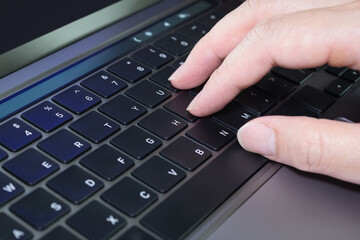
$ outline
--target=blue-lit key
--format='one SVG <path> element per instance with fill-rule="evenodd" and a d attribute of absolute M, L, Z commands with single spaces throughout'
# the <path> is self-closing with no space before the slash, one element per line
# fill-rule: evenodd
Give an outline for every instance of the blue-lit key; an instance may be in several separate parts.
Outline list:
<path fill-rule="evenodd" d="M 22 153 L 4 164 L 3 167 L 8 171 L 29 185 L 33 185 L 40 181 L 54 172 L 59 169 L 59 165 L 45 156 L 39 152 L 32 148 Z"/>
<path fill-rule="evenodd" d="M 81 87 L 79 86 L 74 86 L 62 92 L 54 97 L 53 100 L 57 103 L 63 106 L 73 112 L 77 114 L 81 114 L 101 102 L 100 98 Z"/>
<path fill-rule="evenodd" d="M 0 149 L 0 161 L 1 161 L 7 158 L 8 156 L 8 155 L 4 150 Z"/>
<path fill-rule="evenodd" d="M 22 117 L 33 124 L 41 129 L 46 132 L 51 132 L 51 131 L 65 123 L 71 119 L 72 119 L 72 115 L 48 101 L 46 101 L 33 108 L 26 112 L 22 114 Z"/>
<path fill-rule="evenodd" d="M 15 119 L 12 119 L 0 126 L 0 144 L 2 145 L 11 151 L 17 151 L 35 141 L 41 137 L 41 134 L 33 128 L 19 119 L 17 118 L 13 118 Z"/>
<path fill-rule="evenodd" d="M 116 77 L 104 71 L 100 71 L 81 82 L 81 85 L 95 92 L 103 97 L 107 98 L 127 87 L 127 84 Z"/>
<path fill-rule="evenodd" d="M 4 174 L 0 172 L 0 206 L 13 198 L 20 194 L 24 191 L 24 188 L 14 181 L 8 177 Z"/>
<path fill-rule="evenodd" d="M 91 148 L 90 144 L 82 139 L 71 133 L 67 130 L 63 129 L 56 133 L 38 144 L 39 148 L 63 163 L 67 163 L 71 161 Z"/>

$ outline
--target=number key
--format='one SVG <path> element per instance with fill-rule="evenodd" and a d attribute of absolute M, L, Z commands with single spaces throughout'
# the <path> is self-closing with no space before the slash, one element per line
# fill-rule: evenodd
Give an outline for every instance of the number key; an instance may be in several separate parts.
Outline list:
<path fill-rule="evenodd" d="M 133 83 L 139 80 L 150 73 L 151 73 L 151 69 L 129 58 L 125 58 L 112 65 L 108 68 L 109 71 L 124 79 L 129 82 Z"/>

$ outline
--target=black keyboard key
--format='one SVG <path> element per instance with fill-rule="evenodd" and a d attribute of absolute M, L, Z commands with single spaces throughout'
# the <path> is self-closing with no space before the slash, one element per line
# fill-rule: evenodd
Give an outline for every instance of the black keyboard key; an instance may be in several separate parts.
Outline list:
<path fill-rule="evenodd" d="M 180 137 L 160 152 L 160 154 L 173 162 L 190 171 L 194 170 L 204 162 L 212 156 L 211 152 L 204 147 L 192 141 L 185 137 Z"/>
<path fill-rule="evenodd" d="M 265 164 L 266 159 L 258 155 L 250 153 L 242 149 L 238 143 L 234 143 L 231 147 L 221 154 L 197 174 L 156 207 L 147 215 L 140 222 L 149 229 L 165 239 L 182 239 L 221 204 L 229 197 L 255 173 Z"/>
<path fill-rule="evenodd" d="M 336 80 L 330 83 L 325 89 L 326 92 L 336 97 L 340 97 L 344 95 L 351 87 L 351 83 L 342 79 L 336 79 Z"/>
<path fill-rule="evenodd" d="M 321 113 L 323 112 L 328 108 L 335 102 L 334 98 L 326 94 L 321 91 L 310 86 L 305 86 L 297 92 L 293 97 L 293 99 L 310 108 L 315 111 Z"/>
<path fill-rule="evenodd" d="M 235 102 L 248 109 L 252 111 L 258 115 L 262 115 L 268 111 L 277 104 L 277 99 L 261 91 L 254 88 L 249 88 L 244 90 L 234 99 L 234 103 Z"/>
<path fill-rule="evenodd" d="M 132 55 L 132 57 L 149 66 L 156 69 L 159 68 L 174 59 L 173 58 L 170 54 L 169 54 L 158 48 L 152 46 L 148 46 L 136 52 Z"/>
<path fill-rule="evenodd" d="M 313 71 L 308 69 L 289 69 L 278 67 L 276 67 L 272 69 L 272 72 L 285 78 L 295 83 L 296 84 L 301 84 L 311 77 L 313 73 Z"/>
<path fill-rule="evenodd" d="M 13 152 L 18 151 L 28 145 L 40 138 L 41 138 L 41 134 L 33 128 L 19 119 L 15 118 L 5 123 L 0 126 L 0 144 L 8 149 Z"/>
<path fill-rule="evenodd" d="M 154 44 L 159 47 L 171 53 L 176 55 L 180 55 L 188 51 L 194 46 L 194 42 L 180 35 L 176 34 L 170 34 L 156 41 Z"/>
<path fill-rule="evenodd" d="M 63 163 L 67 163 L 73 160 L 77 157 L 89 150 L 91 147 L 89 143 L 76 136 L 65 129 L 62 129 L 41 142 L 37 145 L 39 148 L 55 158 Z"/>
<path fill-rule="evenodd" d="M 179 90 L 174 87 L 173 86 L 169 80 L 168 80 L 170 76 L 174 73 L 176 69 L 174 67 L 168 66 L 150 76 L 150 80 L 151 80 L 168 89 L 173 92 L 178 92 Z"/>
<path fill-rule="evenodd" d="M 55 96 L 54 96 L 53 100 L 57 103 L 68 109 L 74 113 L 77 114 L 81 114 L 93 107 L 101 102 L 100 98 L 81 87 L 79 86 L 74 86 L 70 88 Z"/>
<path fill-rule="evenodd" d="M 164 101 L 170 97 L 171 97 L 171 93 L 166 90 L 165 89 L 154 84 L 149 81 L 146 80 L 129 89 L 124 93 L 128 96 L 129 96 L 145 105 L 152 108 L 156 106 Z"/>
<path fill-rule="evenodd" d="M 39 152 L 32 148 L 20 154 L 4 164 L 3 167 L 5 169 L 27 184 L 29 185 L 33 185 L 37 183 L 47 177 L 51 174 L 59 169 L 59 165 L 45 156 Z"/>
<path fill-rule="evenodd" d="M 135 126 L 133 126 L 121 133 L 111 141 L 112 144 L 125 152 L 138 159 L 142 159 L 162 145 L 162 143 L 160 140 L 148 133 Z"/>
<path fill-rule="evenodd" d="M 64 171 L 53 178 L 49 181 L 46 185 L 70 201 L 75 204 L 79 204 L 85 200 L 104 186 L 104 184 L 99 180 L 79 167 L 77 166 L 71 166 Z"/>
<path fill-rule="evenodd" d="M 134 226 L 135 227 L 130 228 L 126 233 L 116 240 L 157 240 L 151 236 L 150 235 L 139 228 Z"/>
<path fill-rule="evenodd" d="M 257 117 L 256 115 L 251 112 L 244 109 L 238 105 L 234 103 L 230 102 L 224 109 L 219 112 L 215 113 L 212 118 L 215 120 L 236 131 L 242 126 L 249 121 Z"/>
<path fill-rule="evenodd" d="M 123 89 L 127 87 L 127 84 L 121 80 L 105 71 L 101 71 L 87 78 L 81 82 L 81 85 L 93 91 L 101 96 L 105 98 L 108 98 L 115 94 L 119 92 Z"/>
<path fill-rule="evenodd" d="M 5 240 L 27 240 L 32 239 L 33 236 L 32 233 L 17 222 L 12 219 L 7 215 L 4 213 L 0 213 L 0 239 Z"/>
<path fill-rule="evenodd" d="M 188 106 L 193 99 L 194 97 L 185 92 L 183 93 L 182 93 L 175 98 L 170 101 L 164 105 L 164 108 L 168 110 L 181 117 L 190 122 L 195 122 L 198 118 L 192 115 L 186 110 Z"/>
<path fill-rule="evenodd" d="M 59 199 L 55 197 L 42 188 L 38 188 L 11 206 L 10 209 L 13 212 L 18 216 L 38 230 L 42 230 L 49 226 L 54 222 L 67 213 L 70 209 L 66 204 Z"/>
<path fill-rule="evenodd" d="M 120 152 L 111 147 L 107 145 L 104 145 L 99 148 L 82 159 L 81 159 L 80 163 L 100 176 L 109 181 L 113 180 L 120 175 L 130 168 L 134 165 L 134 161 Z"/>
<path fill-rule="evenodd" d="M 99 111 L 100 111 L 105 114 L 119 122 L 125 125 L 126 125 L 130 123 L 138 118 L 147 112 L 146 108 L 130 99 L 122 95 L 120 95 L 115 98 L 111 100 L 103 105 L 99 107 Z"/>
<path fill-rule="evenodd" d="M 346 67 L 333 67 L 327 66 L 325 69 L 327 72 L 333 75 L 338 76 L 342 75 L 347 69 Z"/>
<path fill-rule="evenodd" d="M 50 132 L 72 119 L 72 115 L 58 107 L 52 103 L 48 101 L 46 101 L 33 108 L 26 112 L 22 114 L 22 117 L 39 128 L 46 132 Z"/>
<path fill-rule="evenodd" d="M 56 228 L 50 232 L 45 236 L 40 239 L 42 240 L 81 240 L 66 230 L 62 227 L 61 226 Z"/>
<path fill-rule="evenodd" d="M 271 115 L 275 115 L 294 116 L 305 116 L 317 118 L 319 117 L 319 114 L 314 111 L 312 111 L 304 106 L 297 103 L 297 102 L 291 100 L 286 102 L 272 112 Z"/>
<path fill-rule="evenodd" d="M 221 16 L 225 16 L 226 15 L 230 12 L 234 10 L 236 8 L 240 6 L 244 1 L 245 0 L 241 0 L 237 1 L 228 1 L 223 5 L 215 10 L 215 12 Z"/>
<path fill-rule="evenodd" d="M 359 71 L 354 70 L 350 69 L 348 69 L 341 75 L 341 79 L 342 78 L 352 83 L 355 83 L 359 81 L 360 79 L 360 75 Z"/>
<path fill-rule="evenodd" d="M 0 150 L 0 162 L 7 158 L 8 156 L 7 152 L 1 149 Z"/>
<path fill-rule="evenodd" d="M 109 238 L 118 231 L 126 225 L 126 221 L 120 216 L 115 212 L 96 201 L 93 201 L 67 220 L 66 223 L 81 234 L 88 239 L 93 240 L 104 240 Z"/>
<path fill-rule="evenodd" d="M 186 133 L 186 135 L 193 139 L 210 148 L 213 150 L 218 151 L 235 137 L 235 133 L 234 133 L 229 129 L 218 124 L 211 120 L 207 119 L 203 119 L 195 126 Z"/>
<path fill-rule="evenodd" d="M 176 117 L 166 111 L 162 109 L 158 109 L 146 117 L 142 119 L 139 123 L 140 126 L 146 129 L 155 134 L 163 139 L 168 140 L 172 138 L 187 127 L 187 123 L 183 120 Z"/>
<path fill-rule="evenodd" d="M 19 195 L 23 192 L 24 192 L 24 188 L 20 185 L 8 177 L 4 174 L 0 172 L 0 206 Z M 0 227 L 1 229 L 1 225 L 0 223 Z M 0 232 L 1 234 L 1 230 Z"/>
<path fill-rule="evenodd" d="M 278 98 L 279 99 L 283 99 L 293 91 L 295 90 L 296 86 L 296 85 L 288 81 L 283 78 L 270 73 L 271 74 L 268 74 L 261 80 L 255 86 L 266 92 Z"/>
<path fill-rule="evenodd" d="M 109 71 L 124 79 L 129 82 L 133 83 L 139 80 L 147 75 L 151 73 L 151 69 L 141 64 L 136 61 L 129 58 L 125 58 L 112 65 L 108 68 Z"/>
<path fill-rule="evenodd" d="M 196 21 L 203 25 L 208 27 L 211 28 L 223 17 L 216 13 L 211 13 L 209 14 L 208 14 L 202 17 L 198 20 Z"/>
<path fill-rule="evenodd" d="M 70 128 L 83 136 L 88 139 L 95 143 L 99 143 L 119 130 L 120 130 L 120 126 L 113 121 L 94 111 L 93 111 L 74 122 L 69 125 L 69 129 Z"/>
<path fill-rule="evenodd" d="M 139 179 L 143 182 L 160 192 L 164 193 L 168 191 L 178 183 L 186 176 L 185 172 L 176 167 L 164 160 L 157 156 L 154 156 L 132 172 L 132 175 Z"/>
<path fill-rule="evenodd" d="M 115 185 L 102 194 L 101 197 L 107 202 L 119 210 L 131 217 L 134 217 L 138 215 L 158 199 L 157 195 L 152 191 L 138 183 L 128 177 L 126 177 L 120 181 Z"/>
<path fill-rule="evenodd" d="M 186 60 L 188 56 L 189 55 L 185 55 L 179 58 L 175 61 L 171 64 L 176 68 L 179 68 Z"/>
<path fill-rule="evenodd" d="M 207 34 L 210 29 L 211 28 L 202 25 L 198 23 L 191 23 L 183 27 L 176 31 L 177 33 L 186 37 L 192 40 L 193 41 L 198 42 L 201 38 Z"/>

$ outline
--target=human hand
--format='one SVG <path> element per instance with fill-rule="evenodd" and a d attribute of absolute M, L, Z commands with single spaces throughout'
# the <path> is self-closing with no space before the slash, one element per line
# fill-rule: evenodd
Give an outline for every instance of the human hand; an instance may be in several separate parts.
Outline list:
<path fill-rule="evenodd" d="M 225 17 L 196 45 L 184 64 L 171 76 L 170 80 L 175 87 L 182 89 L 192 88 L 198 86 L 209 78 L 203 89 L 187 108 L 191 113 L 198 116 L 205 116 L 221 109 L 237 95 L 241 90 L 252 85 L 262 78 L 274 66 L 280 66 L 288 68 L 307 68 L 319 66 L 327 63 L 333 66 L 347 66 L 354 69 L 360 69 L 360 1 L 342 0 L 305 0 L 301 1 L 295 0 L 251 0 L 246 2 Z M 324 174 L 355 183 L 360 183 L 360 162 L 357 158 L 360 154 L 360 149 L 357 145 L 360 141 L 360 125 L 320 119 L 313 119 L 304 117 L 267 116 L 258 118 L 244 125 L 238 132 L 238 138 L 241 145 L 247 150 L 261 154 L 270 159 L 296 167 L 302 170 Z"/>

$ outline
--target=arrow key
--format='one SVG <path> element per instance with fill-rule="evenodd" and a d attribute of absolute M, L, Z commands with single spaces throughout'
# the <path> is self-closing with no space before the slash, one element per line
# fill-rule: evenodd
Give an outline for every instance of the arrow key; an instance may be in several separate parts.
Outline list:
<path fill-rule="evenodd" d="M 185 172 L 157 156 L 154 156 L 138 168 L 132 172 L 132 175 L 144 182 L 158 191 L 162 193 L 166 192 L 172 188 L 186 176 Z"/>

